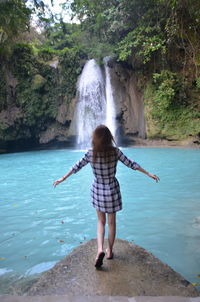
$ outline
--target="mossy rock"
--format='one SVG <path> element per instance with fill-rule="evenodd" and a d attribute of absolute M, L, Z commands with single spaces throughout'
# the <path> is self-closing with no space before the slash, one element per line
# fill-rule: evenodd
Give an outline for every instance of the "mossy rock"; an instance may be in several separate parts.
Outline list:
<path fill-rule="evenodd" d="M 33 79 L 32 84 L 32 88 L 33 90 L 37 90 L 41 88 L 45 85 L 46 81 L 46 79 L 39 74 L 36 74 Z"/>

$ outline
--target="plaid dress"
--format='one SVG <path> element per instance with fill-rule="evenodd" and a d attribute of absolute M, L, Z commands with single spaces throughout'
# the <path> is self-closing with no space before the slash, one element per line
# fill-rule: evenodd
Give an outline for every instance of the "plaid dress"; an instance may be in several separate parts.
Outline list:
<path fill-rule="evenodd" d="M 135 162 L 126 157 L 123 153 L 119 148 L 115 148 L 116 152 L 109 158 L 109 162 L 105 162 L 104 157 L 99 153 L 95 163 L 93 163 L 93 152 L 91 149 L 86 152 L 82 159 L 75 164 L 72 168 L 73 173 L 76 173 L 83 167 L 87 164 L 90 163 L 93 169 L 94 179 L 91 190 L 92 201 L 93 207 L 102 212 L 111 213 L 117 212 L 122 209 L 122 200 L 120 191 L 120 187 L 118 181 L 115 176 L 116 172 L 117 162 L 119 160 L 128 167 L 134 170 L 138 169 L 140 166 Z"/>

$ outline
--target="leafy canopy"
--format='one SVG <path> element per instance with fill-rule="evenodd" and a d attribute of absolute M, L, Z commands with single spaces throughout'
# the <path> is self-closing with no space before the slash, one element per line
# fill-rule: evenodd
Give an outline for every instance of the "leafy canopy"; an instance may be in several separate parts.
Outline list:
<path fill-rule="evenodd" d="M 20 33 L 29 29 L 30 22 L 31 10 L 30 9 L 26 7 L 26 2 L 22 0 L 7 0 L 0 2 L 0 53 L 4 51 L 5 52 L 13 42 Z"/>

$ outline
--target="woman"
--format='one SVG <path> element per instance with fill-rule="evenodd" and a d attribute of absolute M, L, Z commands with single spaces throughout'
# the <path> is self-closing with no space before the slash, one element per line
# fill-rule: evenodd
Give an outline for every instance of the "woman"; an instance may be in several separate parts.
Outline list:
<path fill-rule="evenodd" d="M 117 162 L 119 160 L 124 164 L 130 168 L 144 173 L 158 182 L 159 181 L 159 177 L 143 169 L 140 165 L 126 157 L 121 150 L 114 146 L 114 139 L 109 129 L 105 125 L 100 125 L 93 131 L 92 144 L 93 148 L 87 151 L 83 158 L 73 166 L 67 174 L 53 183 L 54 187 L 74 173 L 78 172 L 83 167 L 87 164 L 90 163 L 93 169 L 94 179 L 91 191 L 93 205 L 96 210 L 98 219 L 97 230 L 97 254 L 95 263 L 95 267 L 98 268 L 102 266 L 105 254 L 103 249 L 105 232 L 106 214 L 107 212 L 108 224 L 108 248 L 106 251 L 107 259 L 113 259 L 113 248 L 116 232 L 116 212 L 122 209 L 122 203 L 120 189 L 118 181 L 115 177 Z"/>

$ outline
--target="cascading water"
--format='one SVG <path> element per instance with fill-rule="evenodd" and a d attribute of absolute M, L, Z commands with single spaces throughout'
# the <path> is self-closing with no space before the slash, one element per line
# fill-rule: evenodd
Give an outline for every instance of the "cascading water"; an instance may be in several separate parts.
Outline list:
<path fill-rule="evenodd" d="M 110 130 L 113 136 L 114 137 L 115 137 L 116 131 L 116 115 L 115 104 L 114 100 L 112 87 L 111 83 L 111 79 L 110 72 L 108 65 L 109 57 L 105 57 L 104 60 L 105 71 L 106 81 L 106 121 L 106 125 Z"/>
<path fill-rule="evenodd" d="M 77 143 L 78 147 L 84 148 L 90 146 L 91 138 L 92 131 L 100 124 L 105 123 L 106 100 L 105 95 L 105 88 L 103 75 L 101 69 L 94 59 L 88 61 L 85 65 L 81 75 L 78 83 L 77 96 L 78 101 L 76 109 L 76 122 L 78 138 L 77 139 Z"/>

